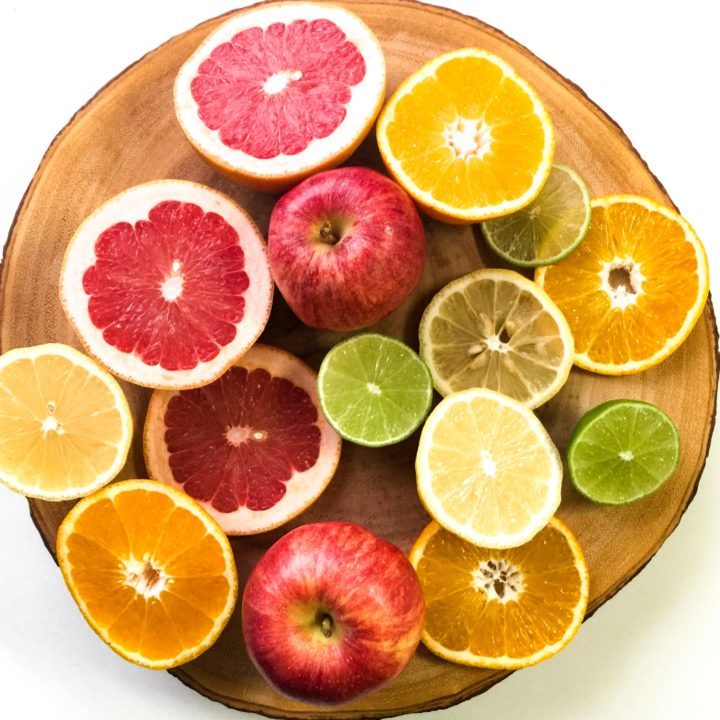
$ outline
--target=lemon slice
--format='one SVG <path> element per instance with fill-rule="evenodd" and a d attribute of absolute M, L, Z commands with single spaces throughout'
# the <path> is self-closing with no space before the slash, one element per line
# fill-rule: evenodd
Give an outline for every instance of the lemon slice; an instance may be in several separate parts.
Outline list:
<path fill-rule="evenodd" d="M 77 498 L 94 491 L 114 478 L 124 465 L 132 439 L 133 423 L 127 401 L 118 382 L 94 361 L 71 347 L 59 343 L 10 350 L 0 358 L 0 479 L 11 489 L 27 496 L 56 501 Z"/>
<path fill-rule="evenodd" d="M 536 284 L 514 271 L 483 268 L 450 283 L 437 293 L 424 312 L 420 325 L 420 353 L 431 371 L 435 388 L 444 395 L 474 387 L 482 387 L 497 391 L 515 399 L 527 407 L 535 408 L 553 397 L 567 380 L 574 358 L 574 344 L 569 325 L 551 298 Z"/>
<path fill-rule="evenodd" d="M 418 493 L 429 514 L 444 528 L 473 544 L 490 548 L 510 548 L 526 543 L 549 522 L 560 502 L 563 469 L 559 453 L 545 429 L 532 412 L 512 399 L 490 390 L 477 388 L 454 394 L 444 399 L 431 413 L 422 431 L 416 459 Z"/>

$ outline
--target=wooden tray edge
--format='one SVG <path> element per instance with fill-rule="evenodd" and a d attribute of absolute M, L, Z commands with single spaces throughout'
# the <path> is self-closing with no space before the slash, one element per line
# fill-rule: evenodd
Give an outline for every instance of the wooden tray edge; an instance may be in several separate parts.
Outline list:
<path fill-rule="evenodd" d="M 478 696 L 511 675 L 512 671 L 500 674 L 488 684 L 481 687 L 472 686 L 460 692 L 438 698 L 425 704 L 394 711 L 344 711 L 340 708 L 332 709 L 332 716 L 325 712 L 310 708 L 306 711 L 294 711 L 290 714 L 280 714 L 270 707 L 248 703 L 242 706 L 231 704 L 234 699 L 214 694 L 209 696 L 206 689 L 194 682 L 180 667 L 167 671 L 184 685 L 204 696 L 229 708 L 280 720 L 299 718 L 306 720 L 326 720 L 330 717 L 337 719 L 370 720 L 444 709 Z M 632 143 L 620 125 L 588 96 L 585 90 L 539 57 L 528 48 L 497 28 L 479 19 L 451 8 L 441 7 L 419 0 L 394 0 L 400 3 L 422 9 L 427 12 L 454 16 L 466 24 L 479 25 L 528 53 L 550 74 L 576 92 L 590 109 L 612 125 L 618 132 L 620 139 L 639 160 L 669 201 L 671 207 L 680 212 L 664 186 Z M 715 372 L 713 378 L 713 392 L 715 401 L 704 441 L 705 453 L 690 493 L 662 539 L 632 574 L 610 589 L 586 614 L 584 622 L 591 617 L 649 564 L 665 541 L 676 528 L 696 495 L 706 464 L 717 415 L 718 383 L 720 376 L 720 357 L 718 327 L 711 294 L 706 301 L 709 315 L 704 321 L 709 323 L 713 343 Z M 0 262 L 0 319 L 4 310 L 3 288 L 6 278 L 6 257 L 12 242 L 18 218 L 29 202 L 43 168 L 51 158 L 68 128 L 106 88 L 143 60 L 175 41 L 179 35 L 174 35 L 133 62 L 106 82 L 73 114 L 51 142 L 42 157 L 21 199 L 10 226 Z M 43 531 L 35 502 L 28 498 L 30 516 L 47 549 L 57 564 L 55 549 L 50 546 Z M 235 9 L 206 20 L 180 34 L 198 29 L 239 10 Z M 261 0 L 240 9 L 245 10 L 260 5 L 283 0 Z M 382 5 L 384 0 L 371 0 L 371 4 Z M 2 330 L 0 325 L 0 350 L 3 344 Z"/>

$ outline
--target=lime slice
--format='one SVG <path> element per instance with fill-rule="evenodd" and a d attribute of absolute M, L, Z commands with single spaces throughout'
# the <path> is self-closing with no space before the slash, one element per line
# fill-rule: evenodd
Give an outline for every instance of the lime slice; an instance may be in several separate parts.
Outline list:
<path fill-rule="evenodd" d="M 403 440 L 417 429 L 429 411 L 432 399 L 432 383 L 428 369 L 416 353 L 404 343 L 382 335 L 369 333 L 355 336 L 334 346 L 323 360 L 318 376 L 318 392 L 321 407 L 328 421 L 342 437 L 357 444 L 374 447 L 389 445 Z"/>
<path fill-rule="evenodd" d="M 430 369 L 435 387 L 442 396 L 471 388 L 487 388 L 511 397 L 529 408 L 537 407 L 555 395 L 567 380 L 574 358 L 574 343 L 567 321 L 550 297 L 536 284 L 514 271 L 501 269 L 481 269 L 453 281 L 437 293 L 424 312 L 419 326 L 420 353 Z"/>
<path fill-rule="evenodd" d="M 556 263 L 577 247 L 588 231 L 591 215 L 589 193 L 583 181 L 575 171 L 563 165 L 553 165 L 549 177 L 535 200 L 520 210 L 500 218 L 489 220 L 481 224 L 481 230 L 489 246 L 501 257 L 513 264 L 524 267 L 534 267 Z"/>
<path fill-rule="evenodd" d="M 602 404 L 585 414 L 572 432 L 567 452 L 568 467 L 573 484 L 584 495 L 594 502 L 618 505 L 632 502 L 653 493 L 672 475 L 678 463 L 680 451 L 679 434 L 673 422 L 663 410 L 652 404 L 635 400 L 614 400 Z"/>

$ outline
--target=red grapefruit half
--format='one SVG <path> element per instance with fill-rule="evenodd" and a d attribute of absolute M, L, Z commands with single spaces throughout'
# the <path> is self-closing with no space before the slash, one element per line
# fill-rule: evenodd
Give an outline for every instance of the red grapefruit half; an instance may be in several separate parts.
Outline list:
<path fill-rule="evenodd" d="M 340 457 L 341 440 L 319 409 L 316 386 L 318 377 L 305 363 L 287 352 L 258 343 L 220 378 L 205 387 L 178 391 L 156 391 L 150 400 L 144 432 L 145 461 L 151 477 L 185 491 L 205 508 L 228 534 L 254 534 L 278 527 L 303 511 L 318 498 L 334 474 Z"/>
<path fill-rule="evenodd" d="M 205 385 L 218 377 L 254 344 L 269 318 L 273 289 L 265 244 L 259 231 L 245 211 L 224 194 L 196 183 L 177 180 L 161 180 L 136 186 L 110 199 L 87 218 L 70 241 L 64 257 L 60 281 L 60 295 L 65 312 L 88 352 L 117 376 L 149 388 L 183 388 Z"/>
<path fill-rule="evenodd" d="M 174 86 L 175 109 L 180 125 L 193 146 L 216 169 L 240 183 L 260 190 L 281 190 L 322 169 L 334 167 L 351 155 L 370 130 L 384 101 L 386 72 L 383 52 L 374 34 L 356 15 L 341 7 L 312 2 L 283 2 L 254 7 L 235 14 L 208 37 L 181 68 Z"/>

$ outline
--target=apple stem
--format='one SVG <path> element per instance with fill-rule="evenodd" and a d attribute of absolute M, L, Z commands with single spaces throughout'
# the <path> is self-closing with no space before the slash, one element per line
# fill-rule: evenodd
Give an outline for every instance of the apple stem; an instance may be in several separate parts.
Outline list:
<path fill-rule="evenodd" d="M 319 232 L 320 237 L 321 241 L 331 244 L 334 244 L 338 242 L 338 238 L 334 234 L 332 225 L 330 221 L 325 221 L 321 226 Z"/>
<path fill-rule="evenodd" d="M 325 613 L 322 617 L 321 622 L 321 632 L 325 638 L 329 638 L 332 636 L 334 623 L 332 618 L 329 614 Z"/>

